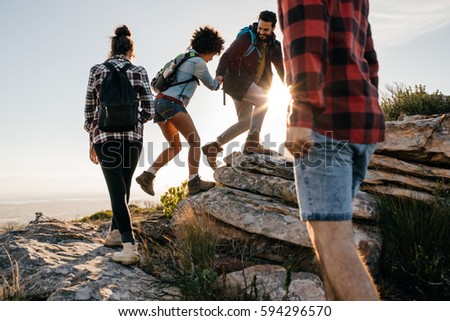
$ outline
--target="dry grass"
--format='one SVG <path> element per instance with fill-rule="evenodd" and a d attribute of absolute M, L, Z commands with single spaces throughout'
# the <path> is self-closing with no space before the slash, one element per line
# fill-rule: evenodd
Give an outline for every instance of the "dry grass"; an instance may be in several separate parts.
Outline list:
<path fill-rule="evenodd" d="M 26 226 L 23 224 L 21 224 L 14 221 L 10 221 L 5 223 L 1 226 L 0 227 L 0 233 L 7 233 L 11 231 L 20 230 L 24 228 Z"/>
<path fill-rule="evenodd" d="M 0 272 L 0 274 L 2 281 L 2 286 L 0 289 L 0 300 L 20 300 L 22 289 L 21 291 L 20 279 L 19 266 L 16 260 L 13 258 L 11 256 L 5 247 L 3 248 L 7 255 L 10 263 L 11 269 L 11 277 L 9 282 L 7 277 Z"/>

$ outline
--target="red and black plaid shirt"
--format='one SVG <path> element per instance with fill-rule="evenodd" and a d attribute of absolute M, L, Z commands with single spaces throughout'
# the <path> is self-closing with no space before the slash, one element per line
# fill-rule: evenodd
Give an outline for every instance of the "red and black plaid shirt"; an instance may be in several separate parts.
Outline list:
<path fill-rule="evenodd" d="M 102 64 L 97 64 L 91 68 L 88 83 L 86 95 L 85 116 L 85 123 L 84 128 L 90 133 L 90 141 L 95 144 L 99 143 L 103 143 L 109 140 L 113 139 L 134 141 L 141 140 L 143 136 L 143 124 L 154 117 L 154 105 L 153 96 L 150 87 L 148 76 L 144 67 L 132 65 L 126 72 L 126 73 L 135 91 L 140 102 L 139 114 L 140 120 L 135 130 L 126 132 L 107 132 L 101 131 L 98 127 L 98 108 L 100 104 L 99 99 L 99 94 L 100 86 L 102 82 L 110 72 L 108 68 Z M 108 60 L 111 63 L 117 68 L 121 68 L 126 64 L 131 62 L 125 56 L 121 55 L 117 55 Z"/>
<path fill-rule="evenodd" d="M 289 109 L 287 122 L 288 127 L 308 127 L 339 140 L 347 140 L 353 143 L 376 143 L 384 140 L 384 115 L 378 104 L 378 63 L 368 20 L 369 5 L 367 0 L 278 0 L 280 25 L 283 33 L 283 41 L 285 57 L 286 81 L 290 88 L 292 99 Z"/>

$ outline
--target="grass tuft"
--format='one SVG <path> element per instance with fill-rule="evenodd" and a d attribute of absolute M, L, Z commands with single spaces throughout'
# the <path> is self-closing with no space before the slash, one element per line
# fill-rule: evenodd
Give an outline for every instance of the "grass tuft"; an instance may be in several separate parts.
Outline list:
<path fill-rule="evenodd" d="M 438 198 L 431 204 L 424 203 L 417 200 L 377 195 L 377 207 L 380 217 L 380 228 L 383 239 L 383 247 L 380 262 L 382 273 L 405 290 L 411 291 L 417 300 L 448 300 L 450 295 L 450 199 L 447 194 L 446 199 Z"/>
<path fill-rule="evenodd" d="M 5 247 L 3 245 L 3 248 L 7 254 L 8 258 L 11 268 L 11 274 L 10 281 L 8 281 L 8 278 L 0 272 L 0 276 L 3 284 L 0 288 L 0 300 L 10 300 L 14 301 L 21 300 L 22 295 L 22 291 L 20 283 L 20 278 L 19 267 L 17 261 L 13 258 L 11 256 Z"/>

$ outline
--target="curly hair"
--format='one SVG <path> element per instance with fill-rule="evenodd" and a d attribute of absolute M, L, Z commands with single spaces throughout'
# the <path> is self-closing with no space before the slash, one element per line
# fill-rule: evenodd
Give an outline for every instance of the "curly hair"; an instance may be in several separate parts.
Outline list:
<path fill-rule="evenodd" d="M 224 47 L 224 39 L 220 36 L 219 32 L 212 27 L 208 26 L 204 26 L 194 31 L 191 41 L 191 47 L 199 53 L 205 54 L 209 54 L 211 53 L 216 54 L 220 54 Z"/>

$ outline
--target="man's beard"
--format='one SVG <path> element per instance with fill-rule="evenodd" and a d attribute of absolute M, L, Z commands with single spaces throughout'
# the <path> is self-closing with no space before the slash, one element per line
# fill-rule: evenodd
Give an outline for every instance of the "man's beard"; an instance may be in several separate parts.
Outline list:
<path fill-rule="evenodd" d="M 258 33 L 259 40 L 266 42 L 269 40 L 269 35 L 264 35 L 266 34 L 262 35 L 265 37 L 263 38 L 261 38 L 261 34 Z"/>

